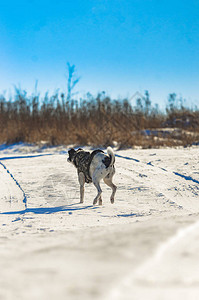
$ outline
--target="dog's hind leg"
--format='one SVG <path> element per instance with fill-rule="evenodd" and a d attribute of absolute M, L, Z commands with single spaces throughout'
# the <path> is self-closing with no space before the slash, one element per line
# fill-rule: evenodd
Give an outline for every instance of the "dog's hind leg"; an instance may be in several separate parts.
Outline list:
<path fill-rule="evenodd" d="M 93 181 L 93 183 L 97 189 L 98 192 L 96 197 L 94 198 L 93 205 L 95 205 L 100 198 L 102 193 L 102 192 L 99 182 L 95 181 Z"/>
<path fill-rule="evenodd" d="M 94 185 L 97 189 L 97 193 L 98 192 L 96 197 L 94 198 L 93 205 L 95 205 L 100 198 L 102 193 L 101 186 L 100 188 L 100 183 L 99 183 L 101 179 L 100 177 L 102 176 L 101 172 L 98 171 L 100 170 L 96 170 L 92 177 L 92 181 Z"/>
<path fill-rule="evenodd" d="M 116 191 L 117 188 L 116 185 L 115 186 L 112 182 L 112 177 L 106 177 L 103 179 L 105 184 L 107 184 L 110 188 L 111 186 L 112 192 L 110 199 L 110 200 L 113 205 L 114 201 L 114 198 Z"/>
<path fill-rule="evenodd" d="M 99 201 L 99 205 L 102 205 L 102 197 L 100 195 Z"/>
<path fill-rule="evenodd" d="M 83 203 L 84 199 L 84 191 L 85 177 L 83 173 L 81 172 L 80 172 L 78 177 L 80 186 L 80 203 Z"/>

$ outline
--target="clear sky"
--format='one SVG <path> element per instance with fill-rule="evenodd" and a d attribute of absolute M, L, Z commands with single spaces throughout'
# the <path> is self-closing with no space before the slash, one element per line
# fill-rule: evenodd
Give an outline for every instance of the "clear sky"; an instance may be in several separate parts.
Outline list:
<path fill-rule="evenodd" d="M 199 0 L 193 0 L 186 1 L 180 0 L 75 0 L 71 1 L 63 0 L 17 0 L 0 0 L 0 92 L 13 90 L 13 85 L 19 85 L 30 92 L 34 90 L 35 81 L 38 80 L 38 90 L 43 92 L 48 90 L 52 92 L 56 89 L 66 90 L 67 76 L 67 62 L 76 66 L 77 75 L 82 76 L 75 90 L 81 93 L 90 92 L 94 94 L 100 91 L 105 91 L 112 97 L 124 97 L 133 95 L 137 91 L 143 93 L 147 89 L 151 96 L 152 101 L 164 105 L 167 99 L 168 94 L 174 92 L 187 99 L 187 103 L 199 104 Z"/>

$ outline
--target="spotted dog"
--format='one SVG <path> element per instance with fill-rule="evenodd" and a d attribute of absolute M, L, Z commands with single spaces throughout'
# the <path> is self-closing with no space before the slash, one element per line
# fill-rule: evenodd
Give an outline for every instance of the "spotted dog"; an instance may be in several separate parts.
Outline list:
<path fill-rule="evenodd" d="M 84 186 L 85 182 L 88 183 L 93 183 L 97 190 L 97 195 L 93 202 L 94 206 L 99 200 L 99 205 L 102 205 L 102 196 L 101 198 L 102 191 L 100 185 L 100 180 L 103 179 L 105 184 L 112 188 L 112 193 L 110 199 L 111 203 L 114 203 L 114 198 L 116 191 L 117 187 L 112 183 L 112 179 L 115 173 L 115 169 L 114 165 L 115 161 L 115 156 L 112 148 L 108 146 L 106 155 L 102 150 L 94 150 L 93 152 L 85 151 L 80 148 L 77 150 L 73 149 L 73 148 L 68 151 L 69 156 L 67 161 L 71 163 L 77 168 L 78 178 L 80 186 L 80 203 L 83 203 L 84 197 Z"/>

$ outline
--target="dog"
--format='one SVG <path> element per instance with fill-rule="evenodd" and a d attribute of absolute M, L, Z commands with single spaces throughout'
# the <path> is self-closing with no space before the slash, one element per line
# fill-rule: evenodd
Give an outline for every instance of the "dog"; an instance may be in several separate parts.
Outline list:
<path fill-rule="evenodd" d="M 112 148 L 108 146 L 106 155 L 104 151 L 97 149 L 92 152 L 84 151 L 81 147 L 77 150 L 73 149 L 73 148 L 68 151 L 68 162 L 72 163 L 77 169 L 79 183 L 80 185 L 80 203 L 83 203 L 84 199 L 84 186 L 85 182 L 88 183 L 93 183 L 97 190 L 97 195 L 92 202 L 94 206 L 99 200 L 99 205 L 102 205 L 102 196 L 101 198 L 102 191 L 100 185 L 100 180 L 103 179 L 104 183 L 108 185 L 112 189 L 112 193 L 110 199 L 111 203 L 114 204 L 114 198 L 116 191 L 117 187 L 113 184 L 112 179 L 115 173 L 115 169 L 114 165 L 115 161 L 115 156 Z"/>

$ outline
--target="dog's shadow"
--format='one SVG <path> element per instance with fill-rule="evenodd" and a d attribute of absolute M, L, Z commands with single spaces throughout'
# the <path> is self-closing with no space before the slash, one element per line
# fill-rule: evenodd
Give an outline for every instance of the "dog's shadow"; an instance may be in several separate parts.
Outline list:
<path fill-rule="evenodd" d="M 65 206 L 49 207 L 30 208 L 29 208 L 19 211 L 13 211 L 1 212 L 0 215 L 5 215 L 24 214 L 29 213 L 40 214 L 51 214 L 59 212 L 67 212 L 71 213 L 75 211 L 79 211 L 87 209 L 97 209 L 98 207 L 91 205 L 83 206 L 79 203 L 73 203 L 75 204 L 63 205 Z"/>

